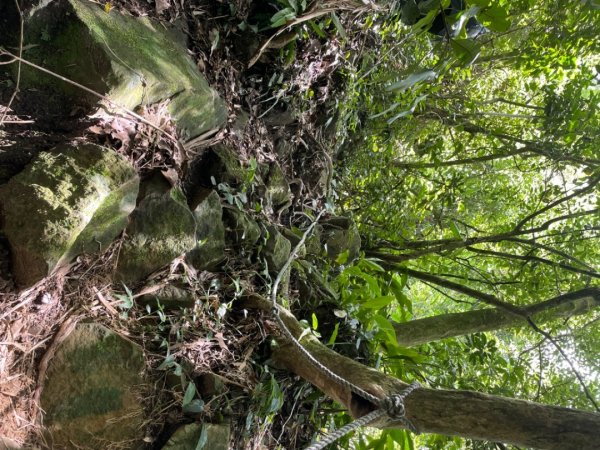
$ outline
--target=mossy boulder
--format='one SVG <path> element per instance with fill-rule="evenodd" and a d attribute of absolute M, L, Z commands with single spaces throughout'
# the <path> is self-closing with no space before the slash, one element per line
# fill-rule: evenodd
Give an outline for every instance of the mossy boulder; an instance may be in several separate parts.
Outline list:
<path fill-rule="evenodd" d="M 191 179 L 186 182 L 192 185 L 194 191 L 198 186 L 206 188 L 215 188 L 219 183 L 224 183 L 233 188 L 239 188 L 245 180 L 247 171 L 242 165 L 238 153 L 229 147 L 222 145 L 216 145 L 207 150 L 198 158 L 192 164 Z"/>
<path fill-rule="evenodd" d="M 225 227 L 222 220 L 223 210 L 219 196 L 215 191 L 211 191 L 196 207 L 193 212 L 194 217 L 196 221 L 196 238 L 197 244 L 195 248 L 186 254 L 186 259 L 195 269 L 202 270 L 214 268 L 224 259 L 225 243 Z"/>
<path fill-rule="evenodd" d="M 166 265 L 176 257 L 189 251 L 196 246 L 196 226 L 194 217 L 181 190 L 177 187 L 172 187 L 165 192 L 161 184 L 153 179 L 143 185 L 144 196 L 139 200 L 137 208 L 132 214 L 126 230 L 126 238 L 120 252 L 115 275 L 116 280 L 128 284 L 133 284 L 142 280 L 154 271 Z"/>
<path fill-rule="evenodd" d="M 288 259 L 291 251 L 291 242 L 281 234 L 275 226 L 271 225 L 266 225 L 266 241 L 264 246 L 262 249 L 262 253 L 268 266 L 269 272 L 276 274 L 281 270 Z"/>
<path fill-rule="evenodd" d="M 299 244 L 302 236 L 302 234 L 297 234 L 293 231 L 287 228 L 282 228 L 280 231 L 283 236 L 290 242 L 292 250 Z M 307 255 L 306 243 L 303 243 L 299 248 L 296 255 L 297 258 L 303 258 Z"/>
<path fill-rule="evenodd" d="M 223 216 L 226 227 L 226 242 L 233 247 L 237 249 L 241 249 L 245 251 L 251 250 L 258 241 L 262 233 L 260 227 L 257 222 L 246 213 L 234 207 L 225 207 L 223 211 Z"/>
<path fill-rule="evenodd" d="M 328 258 L 333 262 L 340 264 L 346 264 L 351 262 L 359 256 L 361 245 L 361 238 L 357 227 L 352 219 L 341 216 L 336 217 L 332 217 L 322 222 L 321 243 L 325 246 Z"/>
<path fill-rule="evenodd" d="M 78 146 L 64 145 L 57 147 L 50 152 L 40 152 L 25 169 L 0 188 L 0 203 L 3 219 L 3 231 L 9 241 L 12 253 L 13 275 L 20 286 L 28 286 L 38 281 L 53 271 L 67 264 L 77 255 L 85 252 L 92 253 L 105 249 L 124 228 L 127 222 L 127 217 L 134 208 L 139 186 L 139 179 L 133 167 L 113 150 L 91 144 L 84 144 Z"/>
<path fill-rule="evenodd" d="M 134 17 L 122 14 L 115 9 L 107 13 L 103 7 L 104 3 L 95 3 L 84 0 L 57 0 L 50 2 L 42 2 L 30 12 L 25 28 L 28 47 L 27 59 L 108 97 L 119 105 L 132 109 L 139 105 L 148 105 L 170 99 L 168 108 L 184 138 L 192 138 L 222 125 L 228 116 L 224 102 L 208 84 L 188 55 L 184 34 L 166 24 L 144 17 Z M 75 104 L 83 108 L 93 106 L 99 101 L 96 96 L 32 68 L 23 66 L 20 89 L 47 93 L 47 101 L 54 103 L 57 110 L 62 109 L 66 117 Z"/>
<path fill-rule="evenodd" d="M 199 448 L 214 450 L 229 450 L 229 443 L 231 431 L 228 423 L 220 424 L 211 424 L 194 423 L 185 425 L 176 430 L 174 434 L 163 448 L 163 450 L 191 450 Z M 198 446 L 201 436 L 205 444 L 201 447 Z"/>
<path fill-rule="evenodd" d="M 142 404 L 144 360 L 143 352 L 139 346 L 98 324 L 90 323 L 79 323 L 60 346 L 51 362 L 43 389 L 40 406 L 45 413 L 44 422 L 49 448 L 58 449 L 84 448 L 89 449 L 104 449 L 109 448 L 134 449 L 143 448 L 145 414 Z"/>
<path fill-rule="evenodd" d="M 277 163 L 272 163 L 269 169 L 265 182 L 265 192 L 264 196 L 268 207 L 273 213 L 279 214 L 283 212 L 291 206 L 291 202 L 292 196 L 289 184 L 283 172 Z"/>

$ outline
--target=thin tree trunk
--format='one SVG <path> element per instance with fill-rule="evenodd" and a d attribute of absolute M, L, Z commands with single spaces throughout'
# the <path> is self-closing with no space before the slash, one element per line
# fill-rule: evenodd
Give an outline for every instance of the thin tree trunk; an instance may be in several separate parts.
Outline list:
<path fill-rule="evenodd" d="M 394 167 L 410 169 L 431 168 L 446 167 L 460 165 L 467 165 L 512 157 L 521 154 L 529 152 L 528 147 L 522 147 L 504 153 L 487 155 L 462 159 L 436 162 L 415 162 L 393 161 L 391 163 Z"/>
<path fill-rule="evenodd" d="M 590 270 L 579 268 L 572 265 L 554 261 L 530 254 L 524 255 L 515 254 L 504 252 L 477 248 L 470 246 L 465 248 L 474 253 L 501 258 L 525 261 L 526 263 L 531 262 L 536 262 L 552 266 L 559 267 L 565 270 L 596 278 L 600 278 L 600 273 Z"/>
<path fill-rule="evenodd" d="M 465 335 L 478 332 L 499 330 L 505 328 L 524 326 L 528 325 L 526 319 L 510 313 L 500 308 L 466 311 L 468 312 L 444 314 L 401 323 L 393 323 L 399 345 L 408 347 L 452 337 Z M 561 318 L 584 314 L 594 308 L 600 305 L 600 288 L 587 288 L 581 290 L 556 297 L 541 303 L 524 308 L 523 311 L 533 319 L 535 323 L 539 324 Z"/>
<path fill-rule="evenodd" d="M 600 426 L 600 414 L 540 404 L 468 391 L 458 391 L 421 388 L 408 395 L 405 402 L 406 417 L 421 432 L 458 436 L 473 439 L 507 443 L 519 446 L 544 449 L 579 450 L 597 449 Z M 382 398 L 388 395 L 400 392 L 408 385 L 395 378 L 362 365 L 354 360 L 342 356 L 320 343 L 312 334 L 302 338 L 302 344 L 316 359 L 342 377 L 370 393 Z M 360 417 L 375 409 L 373 405 L 351 393 L 348 389 L 338 385 L 330 380 L 308 362 L 297 348 L 273 328 L 280 347 L 274 350 L 273 359 L 283 367 L 297 374 L 349 409 L 353 417 Z M 243 306 L 247 308 L 256 308 L 270 313 L 272 305 L 268 300 L 255 294 L 245 299 Z M 302 327 L 292 314 L 285 310 L 281 310 L 281 316 L 292 333 L 298 338 L 302 332 Z M 384 417 L 371 425 L 381 428 L 389 427 L 402 428 L 402 424 Z"/>
<path fill-rule="evenodd" d="M 377 250 L 373 249 L 366 249 L 365 254 L 369 257 L 374 257 L 391 262 L 395 262 L 400 263 L 420 258 L 426 255 L 452 251 L 484 243 L 496 243 L 504 241 L 510 241 L 520 236 L 531 235 L 547 230 L 552 224 L 566 220 L 589 215 L 598 215 L 600 208 L 595 208 L 590 210 L 586 210 L 555 217 L 544 222 L 540 225 L 532 228 L 524 229 L 515 228 L 509 232 L 493 235 L 466 238 L 464 239 L 444 239 L 425 241 L 406 241 L 398 245 L 378 246 Z M 417 249 L 409 253 L 396 253 L 392 254 L 382 250 L 391 250 L 400 252 Z M 538 213 L 536 212 L 524 219 L 521 223 L 534 217 Z"/>

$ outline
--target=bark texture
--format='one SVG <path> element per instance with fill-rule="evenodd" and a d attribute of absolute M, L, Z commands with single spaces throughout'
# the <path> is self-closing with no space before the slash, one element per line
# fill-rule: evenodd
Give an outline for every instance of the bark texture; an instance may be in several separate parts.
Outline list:
<path fill-rule="evenodd" d="M 597 450 L 600 425 L 600 414 L 540 404 L 468 391 L 460 391 L 420 388 L 409 395 L 405 402 L 406 416 L 421 432 L 460 436 L 467 438 L 506 443 L 524 447 L 543 449 Z M 309 335 L 302 338 L 302 343 L 316 359 L 342 377 L 365 390 L 380 397 L 399 392 L 408 384 L 340 355 L 319 342 L 315 337 Z M 274 331 L 279 345 L 273 356 L 276 362 L 310 382 L 334 399 L 346 406 L 354 417 L 360 417 L 374 409 L 374 405 L 357 397 L 348 390 L 332 382 L 311 365 L 294 345 Z M 260 309 L 268 313 L 271 309 L 271 302 L 255 294 L 244 300 L 244 307 Z M 291 313 L 282 310 L 281 315 L 291 332 L 298 338 L 303 328 Z M 386 418 L 372 424 L 380 428 L 403 426 Z"/>
<path fill-rule="evenodd" d="M 486 331 L 493 331 L 505 328 L 516 327 L 527 325 L 526 317 L 521 317 L 499 308 L 492 308 L 456 313 L 444 314 L 401 323 L 395 323 L 394 327 L 399 345 L 407 347 L 414 346 L 442 339 Z M 554 320 L 583 314 L 600 305 L 600 288 L 588 288 L 559 296 L 523 309 L 525 313 L 531 317 L 536 324 L 547 322 Z"/>

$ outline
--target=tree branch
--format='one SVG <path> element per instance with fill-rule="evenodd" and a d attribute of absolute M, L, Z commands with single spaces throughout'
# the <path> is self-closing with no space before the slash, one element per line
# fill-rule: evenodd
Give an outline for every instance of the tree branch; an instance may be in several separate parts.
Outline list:
<path fill-rule="evenodd" d="M 519 317 L 526 318 L 527 314 L 520 307 L 509 304 L 490 294 L 476 290 L 458 283 L 427 273 L 394 264 L 384 264 L 384 266 L 398 272 L 403 273 L 423 281 L 426 281 L 452 290 L 464 294 L 482 302 L 499 308 Z"/>
<path fill-rule="evenodd" d="M 558 205 L 587 192 L 591 191 L 600 181 L 600 173 L 590 179 L 588 185 L 582 188 L 575 190 L 570 194 L 554 201 L 539 210 L 532 213 L 525 217 L 515 226 L 514 231 L 520 231 L 526 223 L 532 220 L 536 217 L 553 208 Z"/>
<path fill-rule="evenodd" d="M 430 389 L 423 387 L 412 392 L 405 400 L 406 416 L 421 432 L 434 433 L 483 440 L 508 443 L 519 446 L 557 450 L 571 449 L 590 450 L 597 448 L 597 431 L 600 427 L 600 414 L 546 405 L 469 391 Z M 348 381 L 381 398 L 401 391 L 408 385 L 396 378 L 365 366 L 349 358 L 343 357 L 319 342 L 314 336 L 309 334 L 302 339 L 303 345 L 319 360 Z M 274 349 L 273 357 L 274 361 L 305 379 L 348 408 L 354 417 L 361 417 L 374 409 L 373 405 L 364 402 L 344 388 L 324 378 L 306 362 L 294 345 L 288 342 L 280 335 L 276 335 L 279 346 Z M 258 309 L 269 313 L 272 307 L 270 301 L 258 295 L 254 294 L 241 300 L 241 307 Z M 290 330 L 298 337 L 302 332 L 302 327 L 290 312 L 281 308 L 281 316 Z M 402 425 L 385 416 L 371 425 L 380 428 L 402 428 Z"/>
<path fill-rule="evenodd" d="M 460 165 L 465 165 L 489 161 L 508 158 L 517 155 L 529 152 L 529 148 L 523 147 L 505 153 L 488 155 L 454 160 L 426 163 L 412 162 L 391 161 L 394 167 L 412 169 L 446 167 Z"/>
<path fill-rule="evenodd" d="M 474 253 L 508 259 L 519 260 L 527 262 L 533 262 L 533 261 L 552 266 L 559 267 L 565 270 L 589 276 L 595 278 L 600 278 L 600 274 L 594 271 L 582 269 L 563 263 L 557 262 L 533 255 L 520 255 L 497 251 L 482 249 L 478 249 L 470 246 L 465 248 Z"/>

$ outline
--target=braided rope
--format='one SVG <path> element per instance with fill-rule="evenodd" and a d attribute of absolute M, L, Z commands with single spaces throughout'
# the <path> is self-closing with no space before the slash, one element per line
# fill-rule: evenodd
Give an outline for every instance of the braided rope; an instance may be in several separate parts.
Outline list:
<path fill-rule="evenodd" d="M 418 432 L 414 426 L 405 416 L 404 400 L 411 392 L 420 387 L 419 383 L 415 382 L 405 388 L 401 393 L 388 396 L 381 401 L 387 406 L 375 410 L 359 418 L 339 429 L 327 435 L 320 441 L 306 448 L 305 450 L 321 450 L 328 445 L 334 442 L 354 430 L 360 427 L 365 426 L 386 414 L 397 421 L 399 421 L 414 433 Z"/>
<path fill-rule="evenodd" d="M 277 302 L 277 292 L 283 276 L 295 258 L 300 248 L 325 211 L 323 209 L 309 226 L 293 250 L 276 278 L 271 291 L 272 313 L 280 329 L 286 337 L 309 362 L 318 370 L 330 379 L 378 407 L 379 408 L 335 431 L 320 441 L 304 450 L 320 450 L 357 428 L 368 424 L 386 414 L 391 418 L 402 423 L 407 428 L 414 432 L 418 432 L 416 428 L 405 416 L 404 400 L 411 392 L 420 387 L 419 382 L 414 382 L 399 393 L 382 398 L 377 397 L 336 374 L 317 360 L 296 338 L 289 330 L 280 315 L 280 306 Z"/>
<path fill-rule="evenodd" d="M 306 448 L 305 450 L 321 450 L 326 446 L 336 441 L 350 432 L 362 426 L 364 426 L 384 415 L 385 411 L 381 409 L 377 409 L 362 417 L 327 435 L 320 441 Z"/>
<path fill-rule="evenodd" d="M 273 314 L 281 330 L 284 334 L 303 355 L 307 359 L 323 374 L 340 385 L 370 402 L 378 406 L 382 406 L 382 400 L 359 387 L 351 383 L 333 372 L 328 368 L 315 359 L 313 355 L 294 337 L 280 317 L 278 308 L 273 308 Z"/>

